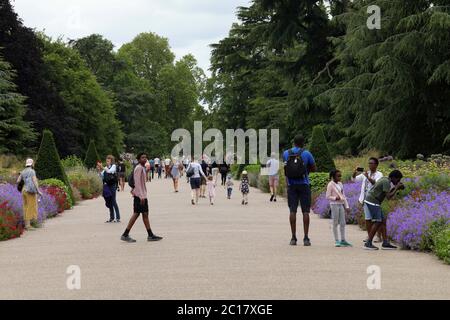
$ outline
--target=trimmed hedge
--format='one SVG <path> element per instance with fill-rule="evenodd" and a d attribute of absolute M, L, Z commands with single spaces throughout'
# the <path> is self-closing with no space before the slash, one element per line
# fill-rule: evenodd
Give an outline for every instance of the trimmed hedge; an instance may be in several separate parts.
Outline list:
<path fill-rule="evenodd" d="M 98 153 L 96 148 L 95 141 L 93 140 L 91 140 L 88 148 L 84 162 L 84 165 L 89 169 L 96 169 L 97 163 L 97 161 L 101 161 Z"/>
<path fill-rule="evenodd" d="M 39 151 L 37 157 L 35 168 L 36 173 L 39 180 L 56 179 L 63 182 L 68 189 L 68 195 L 72 198 L 71 190 L 69 181 L 62 165 L 61 160 L 56 147 L 52 132 L 48 130 L 44 130 L 42 140 Z"/>
<path fill-rule="evenodd" d="M 75 204 L 75 202 L 72 195 L 69 191 L 69 187 L 66 185 L 61 181 L 57 179 L 47 179 L 39 182 L 40 186 L 45 187 L 45 186 L 52 187 L 57 187 L 61 189 L 66 193 L 67 197 L 67 201 L 65 205 L 65 209 L 71 209 Z"/>
<path fill-rule="evenodd" d="M 310 151 L 313 155 L 317 166 L 318 172 L 324 172 L 328 173 L 336 168 L 335 164 L 330 152 L 325 136 L 322 126 L 317 126 L 313 128 L 311 142 Z"/>

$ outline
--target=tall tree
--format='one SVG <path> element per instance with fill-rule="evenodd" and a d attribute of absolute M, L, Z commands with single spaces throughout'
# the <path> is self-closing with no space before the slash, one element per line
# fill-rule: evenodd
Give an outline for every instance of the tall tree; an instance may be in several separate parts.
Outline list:
<path fill-rule="evenodd" d="M 14 73 L 9 64 L 0 56 L 0 153 L 25 154 L 27 147 L 30 147 L 35 140 L 36 136 L 29 123 L 23 119 L 26 111 L 26 107 L 24 103 L 26 99 L 25 97 L 17 93 L 15 84 L 13 83 Z"/>

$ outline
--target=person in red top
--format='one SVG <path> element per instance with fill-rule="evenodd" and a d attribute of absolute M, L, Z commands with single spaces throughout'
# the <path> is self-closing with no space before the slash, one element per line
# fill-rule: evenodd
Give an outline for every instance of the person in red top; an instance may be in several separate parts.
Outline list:
<path fill-rule="evenodd" d="M 137 159 L 139 163 L 134 170 L 134 187 L 131 192 L 133 196 L 134 200 L 134 213 L 130 220 L 128 225 L 125 231 L 121 237 L 121 240 L 126 242 L 133 243 L 137 241 L 133 239 L 128 235 L 141 213 L 143 217 L 143 221 L 148 233 L 148 241 L 159 241 L 163 238 L 155 235 L 154 235 L 152 231 L 150 226 L 148 201 L 147 196 L 146 181 L 147 173 L 145 166 L 147 162 L 147 156 L 144 152 L 138 155 Z"/>

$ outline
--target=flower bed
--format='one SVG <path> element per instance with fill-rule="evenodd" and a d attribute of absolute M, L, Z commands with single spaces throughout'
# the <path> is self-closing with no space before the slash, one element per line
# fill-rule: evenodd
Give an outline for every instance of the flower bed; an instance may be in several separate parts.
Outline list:
<path fill-rule="evenodd" d="M 82 199 L 92 199 L 97 197 L 102 194 L 103 184 L 99 176 L 96 172 L 92 170 L 88 170 L 83 167 L 74 167 L 66 170 L 67 175 L 70 182 L 79 192 L 81 195 Z"/>
<path fill-rule="evenodd" d="M 0 184 L 0 203 L 2 207 L 0 214 L 1 223 L 4 227 L 0 227 L 0 239 L 5 240 L 20 236 L 22 234 L 23 222 L 23 201 L 22 194 L 17 190 L 17 186 L 10 184 Z M 44 190 L 43 191 L 43 195 L 38 202 L 38 218 L 36 222 L 38 225 L 43 223 L 47 218 L 56 216 L 59 210 L 57 202 L 54 196 Z M 7 219 L 8 223 L 4 224 Z"/>

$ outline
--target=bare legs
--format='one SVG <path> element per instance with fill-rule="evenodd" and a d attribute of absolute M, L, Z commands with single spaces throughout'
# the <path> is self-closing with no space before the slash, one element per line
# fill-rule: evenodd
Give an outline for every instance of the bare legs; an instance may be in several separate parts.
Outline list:
<path fill-rule="evenodd" d="M 303 213 L 303 223 L 305 238 L 309 238 L 310 214 L 309 216 L 309 213 L 305 213 L 304 215 Z M 296 234 L 296 226 L 297 218 L 296 220 L 297 214 L 298 213 L 291 213 L 290 216 L 290 221 L 292 236 L 293 239 L 297 239 Z"/>

